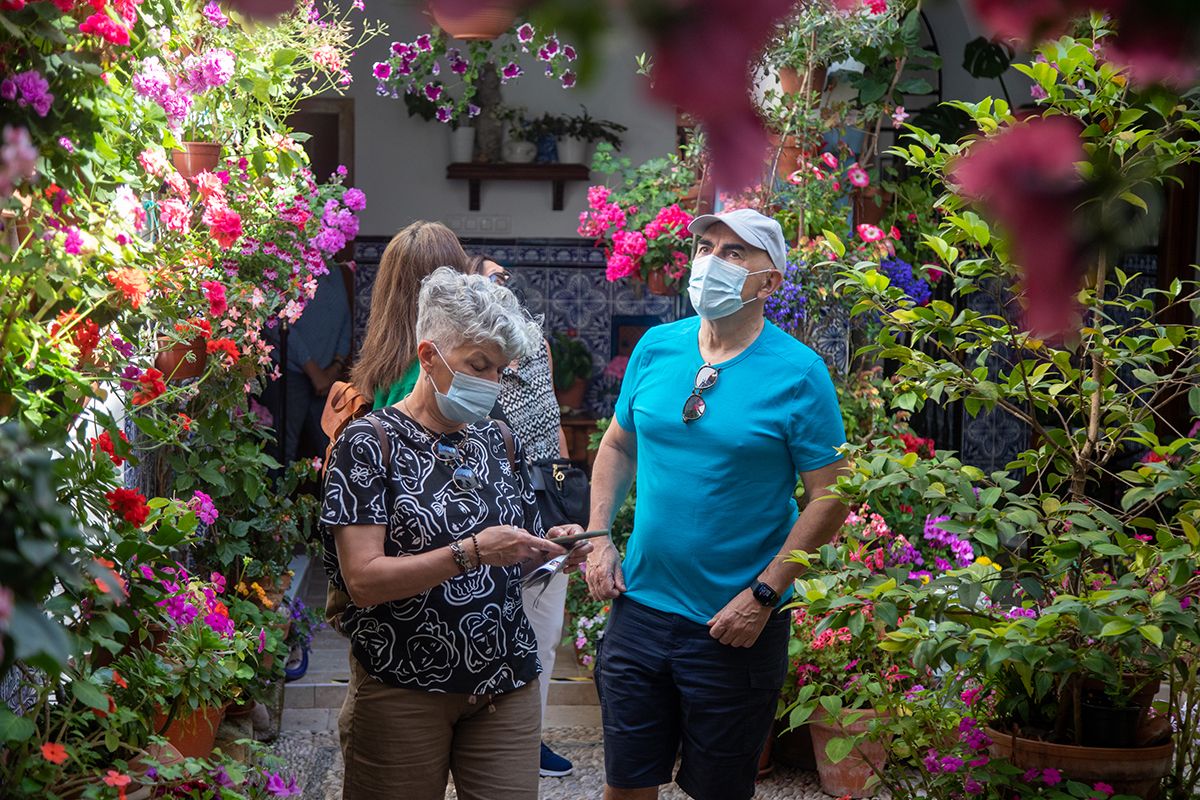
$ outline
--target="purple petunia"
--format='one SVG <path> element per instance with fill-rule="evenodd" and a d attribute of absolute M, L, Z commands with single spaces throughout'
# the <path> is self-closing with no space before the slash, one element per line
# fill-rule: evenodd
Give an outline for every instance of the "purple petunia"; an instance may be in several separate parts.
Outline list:
<path fill-rule="evenodd" d="M 533 26 L 529 23 L 525 23 L 518 28 L 517 32 L 518 40 L 523 43 L 527 43 L 533 40 L 535 33 Z"/>
<path fill-rule="evenodd" d="M 502 82 L 518 78 L 523 74 L 523 70 L 515 61 L 511 61 L 503 67 L 501 74 Z"/>
<path fill-rule="evenodd" d="M 576 74 L 572 71 L 567 70 L 561 77 L 561 84 L 563 88 L 573 88 L 576 83 Z"/>
<path fill-rule="evenodd" d="M 376 62 L 373 67 L 372 72 L 373 75 L 377 80 L 384 81 L 388 80 L 391 76 L 392 72 L 392 65 L 386 62 Z"/>
<path fill-rule="evenodd" d="M 441 96 L 443 90 L 440 84 L 431 83 L 426 84 L 423 90 L 424 95 L 429 101 L 436 102 Z"/>
<path fill-rule="evenodd" d="M 449 123 L 453 118 L 453 111 L 452 106 L 444 105 L 437 109 L 435 116 L 438 121 L 444 123 Z"/>

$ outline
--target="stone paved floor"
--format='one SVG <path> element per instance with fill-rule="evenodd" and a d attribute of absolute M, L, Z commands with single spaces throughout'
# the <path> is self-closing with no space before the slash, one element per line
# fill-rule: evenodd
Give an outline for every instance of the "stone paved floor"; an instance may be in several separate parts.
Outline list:
<path fill-rule="evenodd" d="M 283 732 L 271 749 L 284 758 L 297 773 L 303 800 L 340 800 L 342 762 L 337 746 L 336 732 L 332 730 L 299 730 L 294 728 Z M 592 727 L 546 728 L 545 739 L 551 747 L 574 763 L 574 773 L 564 778 L 544 778 L 541 782 L 540 800 L 601 800 L 603 784 L 603 750 L 599 729 Z M 828 800 L 829 796 L 820 791 L 814 773 L 780 767 L 759 784 L 755 797 L 759 800 Z M 663 800 L 684 800 L 688 797 L 673 784 L 664 788 L 660 795 Z M 446 800 L 454 800 L 457 796 L 452 786 L 447 791 Z"/>

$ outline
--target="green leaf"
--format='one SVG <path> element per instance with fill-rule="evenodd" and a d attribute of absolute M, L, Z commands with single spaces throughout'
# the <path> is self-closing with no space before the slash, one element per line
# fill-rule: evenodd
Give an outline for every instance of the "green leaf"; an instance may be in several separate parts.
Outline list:
<path fill-rule="evenodd" d="M 24 717 L 17 716 L 1 703 L 0 706 L 0 741 L 17 743 L 25 741 L 34 736 L 36 732 L 36 726 L 29 720 Z"/>
<path fill-rule="evenodd" d="M 929 82 L 922 78 L 912 78 L 898 83 L 895 89 L 899 92 L 906 95 L 923 95 L 933 93 L 933 87 Z"/>
<path fill-rule="evenodd" d="M 835 233 L 828 229 L 824 229 L 823 234 L 826 240 L 839 258 L 844 257 L 846 250 L 845 245 Z"/>
<path fill-rule="evenodd" d="M 1163 642 L 1163 631 L 1158 626 L 1146 624 L 1138 626 L 1138 630 L 1144 638 L 1156 646 L 1162 646 Z"/>
<path fill-rule="evenodd" d="M 1124 619 L 1115 619 L 1106 623 L 1101 630 L 1100 637 L 1110 637 L 1122 635 L 1132 630 L 1134 627 L 1133 623 Z"/>
<path fill-rule="evenodd" d="M 70 686 L 73 695 L 82 703 L 96 710 L 107 711 L 109 707 L 108 697 L 96 685 L 85 679 L 80 678 L 71 682 Z"/>
<path fill-rule="evenodd" d="M 283 48 L 276 51 L 272 57 L 272 62 L 275 67 L 279 68 L 291 65 L 299 57 L 299 52 L 290 48 Z"/>
<path fill-rule="evenodd" d="M 820 698 L 820 703 L 827 713 L 833 716 L 837 716 L 841 712 L 843 705 L 841 698 L 835 695 L 828 695 Z"/>
<path fill-rule="evenodd" d="M 976 78 L 992 79 L 1000 77 L 1010 66 L 1014 54 L 1012 48 L 1005 43 L 992 41 L 980 36 L 968 43 L 964 49 L 963 68 L 971 75 Z"/>
<path fill-rule="evenodd" d="M 826 755 L 831 763 L 836 764 L 848 757 L 852 751 L 854 746 L 853 739 L 848 737 L 839 737 L 829 740 L 826 746 Z"/>
<path fill-rule="evenodd" d="M 1142 198 L 1130 191 L 1120 193 L 1120 198 L 1140 209 L 1144 212 L 1148 213 L 1148 207 L 1146 203 Z"/>
<path fill-rule="evenodd" d="M 869 105 L 879 100 L 886 94 L 888 87 L 888 83 L 884 81 L 875 79 L 868 79 L 861 82 L 859 89 L 859 102 L 864 105 Z"/>

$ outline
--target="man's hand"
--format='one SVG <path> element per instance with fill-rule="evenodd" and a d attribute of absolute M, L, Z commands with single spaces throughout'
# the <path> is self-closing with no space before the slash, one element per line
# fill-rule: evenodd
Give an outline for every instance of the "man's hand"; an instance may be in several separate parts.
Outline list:
<path fill-rule="evenodd" d="M 563 574 L 569 574 L 577 570 L 593 550 L 591 542 L 585 541 L 577 541 L 573 547 L 567 551 L 568 556 L 563 569 Z M 580 534 L 584 532 L 583 528 L 575 523 L 553 527 L 546 531 L 547 538 L 553 540 L 560 537 Z"/>
<path fill-rule="evenodd" d="M 737 647 L 750 647 L 756 642 L 767 622 L 773 609 L 763 606 L 755 599 L 751 590 L 747 588 L 740 593 L 712 618 L 707 622 L 711 637 L 726 645 Z"/>
<path fill-rule="evenodd" d="M 586 578 L 592 598 L 596 600 L 607 600 L 615 598 L 626 591 L 620 557 L 614 543 L 601 537 L 587 560 Z"/>

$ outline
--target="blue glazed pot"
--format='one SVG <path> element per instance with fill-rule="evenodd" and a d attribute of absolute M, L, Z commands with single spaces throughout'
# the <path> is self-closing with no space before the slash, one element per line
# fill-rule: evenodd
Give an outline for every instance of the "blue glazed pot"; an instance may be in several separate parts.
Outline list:
<path fill-rule="evenodd" d="M 537 155 L 535 159 L 537 163 L 557 163 L 559 159 L 557 145 L 557 140 L 553 135 L 546 134 L 538 138 L 537 145 Z"/>

